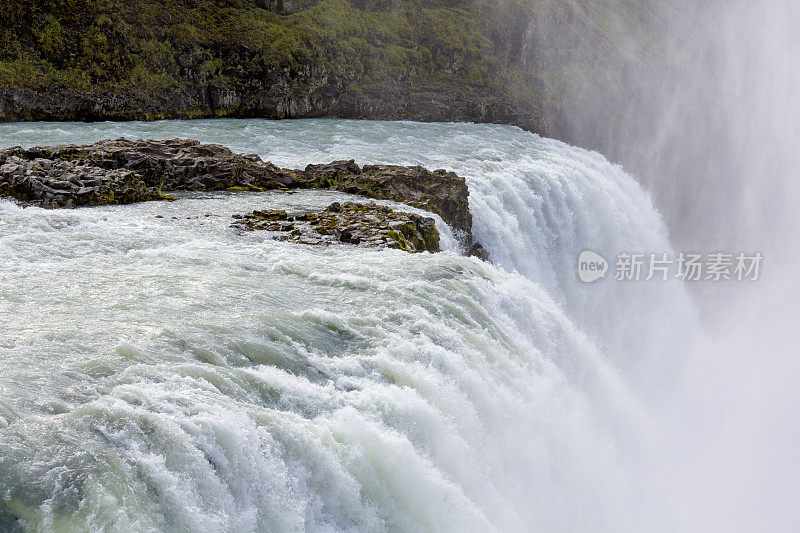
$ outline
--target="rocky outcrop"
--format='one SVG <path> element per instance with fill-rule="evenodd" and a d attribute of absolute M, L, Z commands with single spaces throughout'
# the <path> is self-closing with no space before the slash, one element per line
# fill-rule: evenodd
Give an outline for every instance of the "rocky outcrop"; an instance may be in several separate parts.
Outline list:
<path fill-rule="evenodd" d="M 0 151 L 0 164 L 5 162 L 3 158 L 13 163 L 12 157 L 28 162 L 41 161 L 67 162 L 84 170 L 94 168 L 98 172 L 121 170 L 134 174 L 147 188 L 175 191 L 184 190 L 220 190 L 235 187 L 258 190 L 265 189 L 285 188 L 294 181 L 290 171 L 284 171 L 269 163 L 265 163 L 256 155 L 246 155 L 236 154 L 223 146 L 212 144 L 204 144 L 188 139 L 176 139 L 156 141 L 118 139 L 101 141 L 95 144 L 79 146 L 71 145 L 28 148 L 13 148 Z M 85 204 L 76 201 L 76 206 Z M 35 182 L 31 182 L 31 186 L 36 188 Z"/>
<path fill-rule="evenodd" d="M 443 170 L 430 171 L 420 166 L 409 167 L 390 165 L 368 165 L 360 168 L 351 160 L 334 162 L 326 165 L 308 165 L 305 170 L 305 175 L 311 177 L 314 183 L 345 192 L 363 195 L 372 198 L 398 201 L 436 213 L 455 230 L 466 233 L 471 231 L 472 217 L 468 207 L 468 189 L 464 179 L 451 172 Z"/>
<path fill-rule="evenodd" d="M 440 251 L 440 237 L 433 218 L 393 210 L 385 206 L 348 202 L 342 204 L 335 202 L 321 212 L 290 215 L 284 210 L 255 211 L 245 215 L 234 215 L 235 222 L 233 226 L 247 231 L 262 230 L 274 232 L 274 239 L 314 245 L 329 245 L 343 243 L 365 247 L 401 249 L 411 253 Z"/>
<path fill-rule="evenodd" d="M 129 170 L 117 169 L 107 170 L 86 163 L 36 157 L 32 159 L 25 159 L 16 155 L 10 155 L 5 158 L 0 166 L 0 195 L 13 197 L 25 203 L 33 204 L 48 208 L 73 207 L 84 205 L 93 205 L 127 203 L 171 198 L 147 186 L 139 176 Z"/>
<path fill-rule="evenodd" d="M 454 173 L 443 170 L 431 171 L 419 166 L 371 165 L 360 167 L 352 160 L 319 165 L 309 165 L 303 170 L 282 169 L 253 155 L 237 154 L 220 145 L 200 143 L 190 139 L 152 140 L 116 139 L 81 146 L 71 145 L 0 150 L 0 195 L 12 197 L 25 204 L 50 208 L 129 203 L 150 200 L 169 200 L 170 191 L 251 191 L 320 188 L 336 190 L 372 198 L 400 202 L 438 214 L 454 230 L 470 253 L 485 258 L 482 248 L 472 240 L 472 221 L 468 201 L 469 192 L 465 180 Z M 354 208 L 347 208 L 349 214 L 378 215 Z M 416 249 L 421 249 L 414 237 L 400 233 Z M 429 242 L 423 249 L 430 249 Z"/>

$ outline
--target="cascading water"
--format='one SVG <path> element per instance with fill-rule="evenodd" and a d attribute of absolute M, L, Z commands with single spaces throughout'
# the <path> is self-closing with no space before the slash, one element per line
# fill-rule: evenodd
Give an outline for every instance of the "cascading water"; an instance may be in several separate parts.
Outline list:
<path fill-rule="evenodd" d="M 179 136 L 220 143 L 288 167 L 352 157 L 359 163 L 382 162 L 448 168 L 468 178 L 476 236 L 491 252 L 495 265 L 449 252 L 422 255 L 332 247 L 320 249 L 240 235 L 229 228 L 231 214 L 284 202 L 324 206 L 340 193 L 186 194 L 177 201 L 52 212 L 0 202 L 0 477 L 0 525 L 18 527 L 16 517 L 35 530 L 72 529 L 234 531 L 262 530 L 639 531 L 655 511 L 641 496 L 648 482 L 639 465 L 653 432 L 654 391 L 679 365 L 675 339 L 696 323 L 688 295 L 676 282 L 615 282 L 612 275 L 589 286 L 577 279 L 576 257 L 587 248 L 612 260 L 620 251 L 671 252 L 666 232 L 646 193 L 630 177 L 598 155 L 503 126 L 361 122 L 325 120 L 280 122 L 222 120 L 192 122 L 0 125 L 0 146 L 86 142 L 120 135 L 155 138 Z"/>

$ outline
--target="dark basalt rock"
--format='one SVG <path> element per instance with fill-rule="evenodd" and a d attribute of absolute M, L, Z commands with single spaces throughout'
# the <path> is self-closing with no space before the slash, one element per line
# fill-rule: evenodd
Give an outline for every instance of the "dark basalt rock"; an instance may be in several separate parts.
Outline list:
<path fill-rule="evenodd" d="M 430 171 L 420 166 L 410 167 L 390 165 L 367 165 L 361 169 L 351 160 L 334 162 L 327 165 L 308 165 L 305 170 L 316 185 L 372 198 L 390 200 L 404 203 L 436 213 L 454 229 L 466 234 L 471 232 L 472 218 L 468 208 L 468 189 L 464 179 L 451 172 L 443 170 Z"/>
<path fill-rule="evenodd" d="M 473 242 L 468 251 L 467 255 L 476 257 L 484 261 L 488 261 L 490 259 L 489 252 L 482 246 L 480 242 Z"/>
<path fill-rule="evenodd" d="M 53 120 L 61 121 L 138 120 L 186 119 L 232 117 L 240 118 L 253 117 L 273 119 L 330 117 L 354 119 L 442 121 L 513 124 L 530 131 L 551 136 L 555 133 L 553 120 L 507 91 L 485 83 L 469 84 L 439 81 L 429 84 L 399 80 L 372 84 L 361 77 L 357 70 L 345 68 L 348 73 L 336 72 L 340 68 L 316 64 L 274 67 L 256 78 L 219 82 L 211 80 L 182 80 L 172 87 L 142 90 L 135 87 L 98 86 L 88 91 L 64 85 L 33 87 L 18 86 L 0 87 L 0 122 Z"/>
<path fill-rule="evenodd" d="M 43 159 L 68 161 L 109 171 L 122 169 L 133 173 L 148 187 L 174 191 L 181 190 L 221 190 L 233 187 L 256 190 L 284 188 L 293 180 L 271 163 L 265 163 L 256 155 L 239 155 L 220 145 L 204 144 L 188 139 L 174 139 L 162 141 L 117 139 L 101 141 L 91 145 L 78 146 L 70 145 L 50 147 L 36 147 L 28 149 L 13 148 L 0 152 L 0 162 L 4 155 L 13 155 L 26 160 Z"/>
<path fill-rule="evenodd" d="M 120 204 L 172 198 L 149 186 L 136 174 L 128 170 L 120 169 L 105 170 L 87 163 L 52 159 L 38 158 L 27 160 L 13 155 L 5 158 L 0 165 L 0 195 L 11 196 L 23 202 L 50 208 L 80 206 L 85 205 Z"/>
<path fill-rule="evenodd" d="M 425 217 L 410 213 L 395 211 L 388 207 L 373 203 L 365 204 L 349 202 L 340 205 L 337 201 L 318 213 L 308 213 L 289 215 L 283 210 L 254 211 L 245 215 L 234 215 L 234 227 L 249 231 L 264 230 L 275 232 L 274 239 L 314 245 L 329 245 L 343 243 L 365 247 L 401 249 L 411 253 L 440 251 L 440 237 L 433 218 Z"/>
<path fill-rule="evenodd" d="M 444 170 L 430 171 L 420 166 L 370 165 L 361 168 L 352 160 L 320 165 L 309 165 L 303 170 L 282 169 L 253 155 L 237 154 L 222 146 L 187 139 L 155 140 L 137 140 L 117 139 L 81 146 L 71 145 L 0 150 L 0 196 L 10 196 L 25 204 L 50 208 L 129 203 L 149 200 L 172 199 L 164 193 L 172 191 L 211 191 L 218 190 L 241 191 L 286 190 L 308 188 L 326 188 L 364 196 L 370 198 L 396 201 L 436 213 L 453 228 L 470 254 L 485 258 L 485 251 L 471 239 L 472 219 L 468 203 L 468 189 L 463 178 Z"/>

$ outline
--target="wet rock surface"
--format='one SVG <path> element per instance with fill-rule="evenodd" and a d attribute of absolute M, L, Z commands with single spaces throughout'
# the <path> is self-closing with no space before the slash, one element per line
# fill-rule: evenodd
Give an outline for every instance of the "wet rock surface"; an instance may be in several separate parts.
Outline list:
<path fill-rule="evenodd" d="M 472 238 L 472 220 L 468 200 L 469 191 L 463 178 L 445 170 L 431 171 L 419 166 L 368 165 L 361 168 L 352 160 L 319 165 L 308 165 L 304 170 L 280 168 L 253 155 L 238 154 L 220 145 L 201 143 L 192 139 L 140 140 L 116 139 L 83 146 L 71 145 L 26 148 L 18 147 L 0 150 L 0 196 L 10 196 L 24 204 L 51 208 L 130 203 L 151 200 L 170 200 L 168 193 L 174 191 L 248 191 L 310 189 L 330 189 L 377 199 L 400 202 L 438 214 L 455 232 L 470 255 L 486 258 L 485 252 Z"/>
<path fill-rule="evenodd" d="M 284 210 L 270 210 L 256 211 L 243 215 L 234 215 L 234 227 L 247 231 L 264 230 L 275 233 L 274 239 L 316 245 L 348 244 L 365 247 L 401 249 L 411 253 L 440 251 L 440 236 L 433 218 L 420 216 L 416 214 L 397 211 L 371 202 L 367 204 L 348 202 L 342 204 L 334 202 L 321 212 L 290 215 Z"/>
<path fill-rule="evenodd" d="M 465 180 L 454 173 L 443 170 L 430 171 L 420 166 L 409 167 L 392 165 L 366 165 L 361 169 L 351 160 L 334 162 L 326 165 L 308 165 L 305 170 L 306 175 L 311 175 L 316 183 L 344 192 L 362 195 L 371 198 L 395 201 L 408 204 L 437 214 L 455 230 L 466 233 L 471 233 L 472 218 L 468 205 L 469 192 Z"/>
<path fill-rule="evenodd" d="M 90 172 L 102 179 L 104 172 L 125 171 L 134 175 L 145 187 L 155 190 L 175 191 L 190 190 L 223 190 L 234 186 L 244 190 L 258 190 L 284 188 L 293 181 L 291 175 L 269 163 L 265 163 L 256 155 L 246 155 L 236 154 L 223 146 L 212 144 L 204 144 L 188 139 L 174 139 L 161 141 L 116 139 L 101 141 L 95 144 L 79 146 L 71 145 L 28 148 L 11 148 L 0 152 L 0 164 L 14 157 L 26 161 L 51 161 L 57 164 L 68 162 L 80 167 L 83 173 Z M 4 179 L 7 173 L 0 171 L 0 180 Z M 85 205 L 75 201 L 76 205 Z"/>
<path fill-rule="evenodd" d="M 25 159 L 13 155 L 0 160 L 0 195 L 13 197 L 23 202 L 49 208 L 126 203 L 131 203 L 149 200 L 172 199 L 155 188 L 149 187 L 132 171 L 121 169 L 105 170 L 89 164 L 67 160 L 40 158 Z"/>

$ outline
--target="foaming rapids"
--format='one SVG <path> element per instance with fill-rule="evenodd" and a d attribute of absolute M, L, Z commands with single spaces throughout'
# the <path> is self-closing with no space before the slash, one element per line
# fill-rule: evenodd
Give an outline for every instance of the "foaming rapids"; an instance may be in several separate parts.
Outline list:
<path fill-rule="evenodd" d="M 0 526 L 35 530 L 348 531 L 630 531 L 672 529 L 681 523 L 648 494 L 657 470 L 650 461 L 664 441 L 660 424 L 663 396 L 683 367 L 682 338 L 693 337 L 697 322 L 691 298 L 677 281 L 615 282 L 613 263 L 618 252 L 672 253 L 666 231 L 646 192 L 628 175 L 599 155 L 504 126 L 362 122 L 327 120 L 282 122 L 221 120 L 191 122 L 0 125 L 0 145 L 82 142 L 117 136 L 160 138 L 182 136 L 217 142 L 288 167 L 352 157 L 359 163 L 383 162 L 452 169 L 468 180 L 476 234 L 496 263 L 463 257 L 443 225 L 445 253 L 431 254 L 311 247 L 273 241 L 257 233 L 242 235 L 229 228 L 232 214 L 289 202 L 298 207 L 318 207 L 345 196 L 327 192 L 182 195 L 177 201 L 52 212 L 0 202 L 0 332 Z M 613 265 L 605 279 L 586 285 L 577 277 L 576 258 L 591 249 Z"/>

